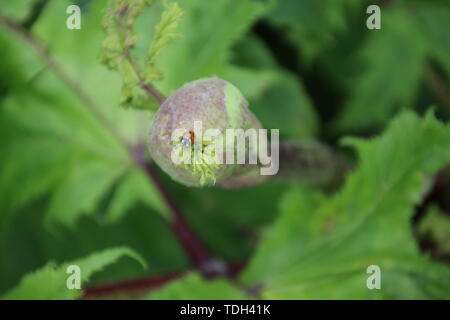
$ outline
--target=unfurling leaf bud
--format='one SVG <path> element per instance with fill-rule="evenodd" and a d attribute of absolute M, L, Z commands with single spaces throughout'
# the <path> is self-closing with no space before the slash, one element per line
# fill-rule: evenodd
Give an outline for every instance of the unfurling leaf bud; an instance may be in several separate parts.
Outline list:
<path fill-rule="evenodd" d="M 149 137 L 149 148 L 151 155 L 157 164 L 176 181 L 189 186 L 198 186 L 209 185 L 232 176 L 242 164 L 225 164 L 223 156 L 217 153 L 217 149 L 209 150 L 212 143 L 221 139 L 223 147 L 230 144 L 224 138 L 226 129 L 261 129 L 261 124 L 248 108 L 248 103 L 239 90 L 229 82 L 216 78 L 208 78 L 194 81 L 186 84 L 171 95 L 161 106 L 155 115 Z M 213 129 L 220 134 L 211 137 L 206 137 L 208 129 Z M 174 156 L 183 155 L 185 161 L 174 161 Z M 233 140 L 232 148 L 236 145 Z M 188 153 L 188 158 L 184 157 Z M 218 159 L 223 161 L 214 161 Z"/>

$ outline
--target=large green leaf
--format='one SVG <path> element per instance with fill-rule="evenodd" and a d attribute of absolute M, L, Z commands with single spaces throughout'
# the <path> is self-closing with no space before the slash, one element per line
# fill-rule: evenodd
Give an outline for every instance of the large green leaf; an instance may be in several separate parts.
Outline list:
<path fill-rule="evenodd" d="M 29 167 L 29 172 L 37 172 L 38 178 L 28 180 L 33 186 L 33 197 L 58 188 L 51 202 L 49 217 L 71 226 L 82 213 L 90 214 L 97 209 L 99 203 L 117 182 L 125 182 L 125 187 L 118 186 L 114 194 L 118 196 L 109 206 L 110 217 L 118 218 L 136 201 L 144 198 L 146 193 L 150 192 L 144 200 L 164 215 L 166 210 L 154 188 L 143 176 L 142 172 L 129 169 L 133 164 L 128 154 L 98 122 L 89 112 L 84 112 L 92 125 L 98 127 L 109 144 L 99 140 L 99 133 L 89 135 L 85 130 L 76 130 L 77 135 L 85 136 L 91 151 L 102 151 L 102 155 L 117 161 L 104 162 L 103 158 L 76 157 L 82 152 L 66 141 L 70 135 L 57 138 L 71 153 L 64 152 L 60 146 L 44 146 L 52 151 L 42 156 L 44 165 L 52 170 L 37 171 L 33 162 L 24 165 L 16 164 L 17 168 Z M 70 1 L 52 1 L 48 6 L 41 17 L 33 27 L 32 31 L 49 50 L 61 68 L 93 101 L 97 110 L 114 126 L 114 130 L 123 137 L 130 146 L 144 140 L 151 121 L 151 114 L 118 109 L 121 81 L 118 75 L 109 71 L 98 63 L 97 57 L 104 35 L 101 29 L 101 21 L 106 1 L 96 1 L 83 8 L 81 30 L 73 30 L 57 27 L 65 24 L 66 15 L 62 15 Z M 209 2 L 191 1 L 182 2 L 187 13 L 181 28 L 182 36 L 177 38 L 176 42 L 168 46 L 156 63 L 165 75 L 162 87 L 167 83 L 168 93 L 186 81 L 226 71 L 230 78 L 242 83 L 241 79 L 251 79 L 255 85 L 248 88 L 251 97 L 261 93 L 273 77 L 271 72 L 251 72 L 227 66 L 230 48 L 240 35 L 244 33 L 254 19 L 268 7 L 267 3 L 247 0 L 236 4 L 226 1 Z M 51 70 L 47 70 L 35 79 L 44 94 L 54 95 L 59 101 L 48 105 L 50 116 L 61 109 L 59 105 L 70 98 L 78 110 L 85 108 L 73 93 L 54 77 Z M 145 12 L 136 27 L 138 42 L 137 51 L 146 51 L 153 34 L 152 28 L 159 19 L 158 5 Z M 34 159 L 42 139 L 29 135 L 31 149 L 24 159 Z M 4 185 L 14 191 L 12 181 L 18 180 L 11 170 L 5 169 L 11 177 Z M 231 13 L 234 19 L 219 19 L 224 10 Z M 56 125 L 69 128 L 66 123 L 67 119 L 51 121 Z M 39 120 L 34 123 L 37 130 L 49 123 L 45 120 Z M 216 35 L 211 37 L 211 25 L 215 25 Z M 81 125 L 68 117 L 73 123 L 73 127 L 80 129 Z M 28 94 L 30 102 L 35 100 L 34 95 Z M 22 115 L 17 112 L 13 117 L 20 119 Z M 140 181 L 134 187 L 130 181 Z M 31 196 L 17 203 L 25 203 Z M 92 174 L 95 167 L 102 169 Z M 61 92 L 67 93 L 67 97 L 61 97 Z M 66 208 L 63 203 L 72 203 Z M 32 105 L 38 111 L 39 105 Z M 15 145 L 15 140 L 11 140 L 11 145 Z M 81 123 L 87 119 L 78 119 Z M 216 25 L 219 20 L 223 25 Z"/>
<path fill-rule="evenodd" d="M 401 299 L 420 298 L 450 298 L 450 271 L 448 267 L 430 261 L 419 252 L 411 231 L 410 220 L 414 206 L 418 204 L 430 184 L 431 175 L 450 161 L 450 127 L 440 124 L 431 113 L 422 120 L 412 113 L 404 113 L 393 121 L 386 133 L 375 139 L 368 140 L 346 139 L 347 144 L 355 146 L 360 158 L 360 164 L 339 193 L 331 198 L 305 188 L 295 187 L 284 197 L 278 222 L 269 231 L 242 277 L 245 284 L 263 284 L 262 297 L 291 299 L 308 298 L 397 298 Z M 366 286 L 366 268 L 371 265 L 377 265 L 381 268 L 382 290 L 369 290 Z"/>
<path fill-rule="evenodd" d="M 141 254 L 144 259 L 152 262 L 145 270 L 135 263 L 129 263 L 121 261 L 94 275 L 89 284 L 93 286 L 97 283 L 110 283 L 143 277 L 150 277 L 168 273 L 180 272 L 189 267 L 189 260 L 169 226 L 166 220 L 155 212 L 142 200 L 127 209 L 127 214 L 115 218 L 120 218 L 120 223 L 109 223 L 106 209 L 103 215 L 94 217 L 90 216 L 83 216 L 77 222 L 76 228 L 68 228 L 61 226 L 50 228 L 44 223 L 47 203 L 42 199 L 20 209 L 0 230 L 0 296 L 18 283 L 22 276 L 42 267 L 49 261 L 70 261 L 107 248 L 122 246 L 132 248 Z"/>
<path fill-rule="evenodd" d="M 124 200 L 124 195 L 112 204 L 115 216 L 120 216 L 137 200 L 147 196 L 144 201 L 165 216 L 167 211 L 157 191 L 141 170 L 137 170 L 125 144 L 132 146 L 142 140 L 146 129 L 151 121 L 151 115 L 136 111 L 130 112 L 114 107 L 119 103 L 120 79 L 98 63 L 97 56 L 103 34 L 100 24 L 105 1 L 99 1 L 88 6 L 89 10 L 83 11 L 83 26 L 81 30 L 70 30 L 56 26 L 65 24 L 65 9 L 69 1 L 52 1 L 38 21 L 32 28 L 43 47 L 51 49 L 50 56 L 58 65 L 51 68 L 47 67 L 47 61 L 38 55 L 38 44 L 23 40 L 23 36 L 7 27 L 1 27 L 1 42 L 7 44 L 6 49 L 2 54 L 13 65 L 1 64 L 7 71 L 13 67 L 17 85 L 11 85 L 8 72 L 0 75 L 6 95 L 0 102 L 0 114 L 1 130 L 5 143 L 0 151 L 0 190 L 4 196 L 0 200 L 2 211 L 1 221 L 19 207 L 41 196 L 51 193 L 47 217 L 49 222 L 58 221 L 72 227 L 82 214 L 93 214 L 99 209 L 99 205 L 118 182 L 136 179 L 142 182 L 135 185 L 136 196 Z M 117 140 L 116 135 L 123 136 L 123 141 Z M 125 200 L 127 204 L 119 204 Z"/>
<path fill-rule="evenodd" d="M 9 96 L 3 100 L 0 118 L 2 134 L 7 139 L 1 151 L 0 188 L 5 196 L 1 200 L 1 206 L 11 210 L 51 190 L 55 190 L 49 215 L 67 223 L 84 210 L 92 210 L 102 194 L 131 162 L 126 152 L 77 100 L 73 95 L 50 74 L 45 73 L 40 76 L 43 81 L 36 82 L 23 90 Z"/>
<path fill-rule="evenodd" d="M 361 51 L 361 67 L 363 71 L 353 80 L 349 100 L 342 111 L 338 119 L 338 127 L 343 130 L 350 130 L 382 127 L 393 114 L 400 109 L 413 104 L 422 74 L 427 52 L 427 43 L 422 30 L 418 27 L 416 22 L 409 12 L 400 7 L 384 8 L 382 16 L 382 29 L 369 32 L 367 41 Z"/>
<path fill-rule="evenodd" d="M 201 0 L 188 0 L 180 3 L 185 15 L 179 26 L 181 34 L 164 52 L 156 64 L 159 70 L 163 70 L 164 78 L 158 85 L 164 93 L 169 94 L 186 82 L 203 77 L 209 77 L 220 74 L 226 66 L 230 55 L 230 48 L 238 38 L 244 34 L 254 20 L 263 14 L 269 7 L 271 1 L 257 1 L 249 0 L 237 1 L 219 0 L 206 2 Z"/>
<path fill-rule="evenodd" d="M 127 256 L 132 258 L 139 262 L 144 268 L 146 265 L 145 261 L 134 251 L 124 247 L 120 248 L 113 248 L 102 251 L 80 259 L 57 266 L 52 261 L 44 267 L 22 278 L 18 285 L 12 289 L 1 298 L 6 299 L 18 300 L 29 299 L 74 299 L 81 296 L 83 293 L 82 289 L 69 289 L 67 286 L 67 278 L 71 275 L 67 273 L 68 266 L 75 265 L 80 268 L 81 283 L 86 283 L 93 274 L 100 271 L 108 265 L 113 263 L 123 256 Z"/>

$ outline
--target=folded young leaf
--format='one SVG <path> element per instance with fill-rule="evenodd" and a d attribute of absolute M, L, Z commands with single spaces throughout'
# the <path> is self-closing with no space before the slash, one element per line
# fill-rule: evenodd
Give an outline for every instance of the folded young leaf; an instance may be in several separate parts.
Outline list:
<path fill-rule="evenodd" d="M 159 80 L 162 78 L 163 74 L 160 70 L 156 69 L 155 64 L 157 58 L 172 40 L 175 36 L 179 35 L 178 30 L 178 25 L 184 13 L 182 9 L 179 6 L 175 1 L 174 3 L 169 3 L 165 5 L 165 9 L 158 24 L 155 27 L 155 32 L 148 52 L 144 74 L 145 79 L 148 81 Z"/>

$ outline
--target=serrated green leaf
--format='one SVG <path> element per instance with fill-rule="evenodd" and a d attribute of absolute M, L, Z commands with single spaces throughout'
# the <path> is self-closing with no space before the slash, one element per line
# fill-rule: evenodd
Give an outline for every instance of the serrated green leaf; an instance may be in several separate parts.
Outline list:
<path fill-rule="evenodd" d="M 151 293 L 145 299 L 158 300 L 187 300 L 185 299 L 194 300 L 242 300 L 250 298 L 234 285 L 227 280 L 223 279 L 210 280 L 206 280 L 196 273 L 190 273 L 182 278 L 174 280 L 161 289 Z"/>
<path fill-rule="evenodd" d="M 3 195 L 0 199 L 0 223 L 4 221 L 21 207 L 40 197 L 50 195 L 47 222 L 61 222 L 72 227 L 82 215 L 91 215 L 97 211 L 100 203 L 117 182 L 134 164 L 125 144 L 134 145 L 140 142 L 151 119 L 151 115 L 142 111 L 130 112 L 114 106 L 118 103 L 120 91 L 120 79 L 100 65 L 96 58 L 103 36 L 100 24 L 105 1 L 95 1 L 83 13 L 83 27 L 79 31 L 57 27 L 65 24 L 66 15 L 62 14 L 70 1 L 55 1 L 49 3 L 39 20 L 33 26 L 33 32 L 45 48 L 51 48 L 50 55 L 57 65 L 58 72 L 46 66 L 33 47 L 28 45 L 7 28 L 0 27 L 2 38 L 9 49 L 2 53 L 14 60 L 14 56 L 19 57 L 23 64 L 17 63 L 13 66 L 16 74 L 22 74 L 19 85 L 7 90 L 7 95 L 0 100 L 0 131 L 5 142 L 0 150 L 0 190 Z M 59 71 L 75 85 L 69 85 L 58 76 Z M 10 75 L 1 73 L 0 80 L 8 84 Z M 148 199 L 154 199 L 160 196 L 156 192 L 148 195 Z M 123 142 L 117 139 L 117 135 L 123 137 Z M 80 100 L 80 95 L 88 98 Z"/>
<path fill-rule="evenodd" d="M 360 159 L 360 165 L 349 177 L 344 187 L 336 196 L 326 199 L 323 195 L 301 189 L 293 189 L 282 202 L 280 218 L 260 246 L 247 269 L 242 276 L 243 282 L 250 284 L 263 284 L 263 297 L 277 299 L 323 298 L 340 299 L 383 298 L 411 299 L 418 298 L 450 298 L 450 271 L 448 267 L 430 261 L 420 253 L 412 236 L 410 221 L 414 206 L 418 204 L 430 183 L 430 176 L 450 161 L 450 127 L 442 125 L 430 113 L 422 120 L 412 113 L 404 113 L 391 123 L 390 127 L 382 136 L 370 140 L 352 139 L 352 145 L 357 149 Z M 382 276 L 382 290 L 369 290 L 366 286 L 366 268 L 370 265 L 380 265 Z"/>
<path fill-rule="evenodd" d="M 189 268 L 190 263 L 178 241 L 173 234 L 168 222 L 142 201 L 130 207 L 120 219 L 119 223 L 106 223 L 102 216 L 97 217 L 83 216 L 77 222 L 76 228 L 67 228 L 61 226 L 50 228 L 45 224 L 46 201 L 35 201 L 30 205 L 21 209 L 9 219 L 7 224 L 0 229 L 0 290 L 0 296 L 17 284 L 23 275 L 38 269 L 49 261 L 63 262 L 70 261 L 107 248 L 119 246 L 124 246 L 132 248 L 141 254 L 147 262 L 152 262 L 145 270 L 136 263 L 129 263 L 125 261 L 112 265 L 100 273 L 94 275 L 89 285 L 118 282 L 143 277 L 158 276 L 162 274 L 172 273 Z"/>
<path fill-rule="evenodd" d="M 127 256 L 139 262 L 145 268 L 146 264 L 139 254 L 128 248 L 122 247 L 120 248 L 111 248 L 100 252 L 94 253 L 86 257 L 71 262 L 65 263 L 59 266 L 52 262 L 40 269 L 23 277 L 19 284 L 12 289 L 2 297 L 2 299 L 11 300 L 40 299 L 38 300 L 61 299 L 75 299 L 81 296 L 83 293 L 82 289 L 69 289 L 66 282 L 70 274 L 67 273 L 68 266 L 73 265 L 80 266 L 81 282 L 86 283 L 93 274 L 99 272 L 105 267 L 115 262 L 122 256 Z"/>

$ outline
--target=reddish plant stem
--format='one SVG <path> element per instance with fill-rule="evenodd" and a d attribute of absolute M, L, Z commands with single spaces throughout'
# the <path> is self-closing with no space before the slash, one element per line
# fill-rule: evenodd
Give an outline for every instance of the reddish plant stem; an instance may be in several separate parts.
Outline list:
<path fill-rule="evenodd" d="M 156 187 L 171 213 L 169 224 L 171 229 L 178 240 L 194 266 L 197 269 L 206 277 L 212 277 L 226 274 L 227 270 L 226 266 L 221 262 L 214 259 L 210 256 L 207 250 L 191 229 L 172 197 L 166 188 L 157 172 L 155 166 L 147 158 L 145 152 L 145 145 L 139 144 L 132 150 L 133 156 L 136 162 L 143 170 Z"/>
<path fill-rule="evenodd" d="M 217 275 L 224 274 L 225 267 L 221 268 L 217 268 L 217 261 L 211 258 L 207 251 L 200 240 L 196 236 L 177 207 L 176 203 L 170 195 L 156 171 L 156 169 L 146 156 L 145 147 L 143 142 L 139 141 L 137 145 L 130 151 L 136 163 L 140 166 L 157 188 L 161 196 L 165 201 L 167 206 L 171 213 L 169 224 L 172 231 L 179 241 L 195 267 L 206 277 Z M 160 105 L 165 101 L 166 97 L 150 83 L 145 79 L 138 64 L 133 57 L 128 46 L 122 45 L 124 56 L 134 71 L 136 76 L 139 81 L 139 85 L 148 95 L 156 100 Z M 129 7 L 124 7 L 124 16 Z"/>
<path fill-rule="evenodd" d="M 175 202 L 170 195 L 163 184 L 152 163 L 146 162 L 143 167 L 148 176 L 149 176 L 157 187 L 162 197 L 170 208 L 172 215 L 170 223 L 171 228 L 185 250 L 191 261 L 193 261 L 194 265 L 199 266 L 209 260 L 209 255 L 201 243 L 190 229 L 185 219 L 179 210 Z"/>
<path fill-rule="evenodd" d="M 147 278 L 138 279 L 119 282 L 108 284 L 102 284 L 89 287 L 85 288 L 84 293 L 82 299 L 92 299 L 105 298 L 116 295 L 125 294 L 128 296 L 135 296 L 138 298 L 143 295 L 147 294 L 151 291 L 163 286 L 169 282 L 178 278 L 182 277 L 183 274 L 175 274 L 169 274 Z"/>
<path fill-rule="evenodd" d="M 161 104 L 165 101 L 165 96 L 162 94 L 154 87 L 150 84 L 147 83 L 147 84 L 142 80 L 140 81 L 140 85 L 149 95 L 153 96 L 158 103 Z"/>
<path fill-rule="evenodd" d="M 184 272 L 180 272 L 178 273 L 171 273 L 163 275 L 159 275 L 111 283 L 98 284 L 86 287 L 82 299 L 102 299 L 119 295 L 124 294 L 128 297 L 142 298 L 143 295 L 147 295 L 152 291 L 161 287 L 172 281 L 182 278 L 188 273 Z M 229 274 L 231 278 L 235 278 L 246 265 L 243 263 L 237 263 L 229 262 Z"/>
<path fill-rule="evenodd" d="M 171 212 L 171 216 L 170 227 L 189 257 L 194 266 L 206 277 L 212 277 L 226 274 L 226 266 L 221 262 L 211 258 L 201 242 L 192 231 L 190 227 L 183 216 L 158 175 L 155 168 L 152 163 L 148 161 L 145 152 L 145 147 L 141 141 L 132 151 L 132 153 L 136 162 L 146 173 L 156 186 Z M 142 76 L 138 65 L 128 50 L 124 55 L 132 67 L 139 81 L 139 85 L 148 95 L 152 97 L 161 105 L 167 98 L 151 84 L 145 81 Z"/>

